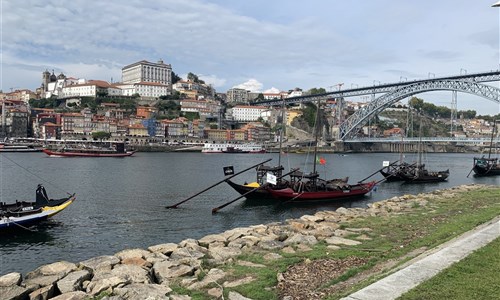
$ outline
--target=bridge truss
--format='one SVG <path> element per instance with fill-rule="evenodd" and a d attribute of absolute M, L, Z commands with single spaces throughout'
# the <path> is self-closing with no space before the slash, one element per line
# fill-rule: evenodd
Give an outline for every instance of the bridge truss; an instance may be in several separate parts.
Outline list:
<path fill-rule="evenodd" d="M 463 92 L 479 96 L 500 104 L 500 89 L 483 83 L 487 82 L 500 81 L 500 70 L 489 72 L 452 76 L 387 84 L 382 84 L 346 90 L 342 90 L 321 94 L 300 96 L 283 99 L 273 99 L 256 102 L 252 105 L 282 105 L 283 101 L 287 104 L 303 103 L 335 98 L 344 98 L 356 96 L 382 94 L 379 98 L 374 98 L 368 105 L 357 111 L 342 123 L 339 128 L 339 139 L 343 140 L 350 139 L 354 136 L 372 116 L 382 111 L 398 101 L 410 96 L 421 93 L 433 91 L 443 91 L 445 90 Z"/>
<path fill-rule="evenodd" d="M 432 91 L 448 90 L 462 92 L 477 95 L 500 104 L 500 89 L 492 86 L 473 81 L 457 80 L 434 80 L 408 84 L 409 85 L 399 87 L 373 100 L 366 106 L 358 110 L 340 125 L 339 131 L 339 139 L 344 140 L 350 138 L 357 133 L 368 120 L 372 116 L 391 106 L 393 104 L 407 97 L 420 93 Z"/>

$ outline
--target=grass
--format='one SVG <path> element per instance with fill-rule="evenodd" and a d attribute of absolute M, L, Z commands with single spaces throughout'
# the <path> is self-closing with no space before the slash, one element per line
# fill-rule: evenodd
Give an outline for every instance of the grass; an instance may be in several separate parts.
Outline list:
<path fill-rule="evenodd" d="M 356 276 L 362 272 L 370 274 L 359 281 L 333 291 L 324 299 L 338 299 L 364 287 L 384 276 L 382 271 L 390 271 L 380 267 L 389 261 L 396 261 L 396 265 L 401 264 L 417 255 L 416 250 L 433 248 L 496 217 L 500 210 L 500 187 L 488 187 L 454 194 L 448 192 L 436 192 L 426 197 L 427 204 L 414 201 L 405 212 L 393 212 L 385 216 L 358 218 L 339 224 L 341 229 L 354 228 L 372 228 L 371 232 L 364 232 L 372 239 L 363 241 L 362 245 L 346 247 L 336 250 L 328 249 L 326 243 L 320 242 L 309 251 L 290 254 L 280 252 L 282 258 L 268 261 L 263 258 L 265 252 L 245 253 L 237 259 L 265 265 L 265 268 L 254 268 L 230 264 L 221 267 L 228 273 L 224 281 L 250 276 L 257 279 L 247 284 L 224 290 L 225 298 L 231 289 L 251 299 L 278 299 L 277 282 L 277 274 L 286 271 L 289 267 L 307 260 L 325 259 L 341 259 L 354 256 L 367 259 L 368 263 L 362 266 L 353 267 L 320 288 L 327 288 Z M 498 292 L 498 287 L 483 278 L 474 283 L 487 293 Z M 189 294 L 195 299 L 209 299 L 207 295 L 190 290 Z M 469 272 L 481 272 L 484 266 L 474 264 Z M 495 271 L 499 270 L 498 257 L 495 265 L 487 265 Z M 490 274 L 489 278 L 496 279 L 497 285 L 500 280 L 500 275 Z M 498 240 L 491 251 L 499 254 Z M 405 299 L 437 299 L 439 298 L 418 297 Z M 463 280 L 467 281 L 467 278 L 457 278 L 457 286 Z M 477 297 L 459 298 L 462 299 L 483 299 Z M 483 252 L 477 252 L 480 257 Z M 445 274 L 445 279 L 451 276 Z M 378 264 L 379 269 L 375 270 Z"/>
<path fill-rule="evenodd" d="M 470 299 L 500 299 L 500 272 L 500 238 L 492 242 L 488 245 L 476 251 L 461 261 L 446 269 L 431 279 L 425 282 L 398 298 L 400 300 L 429 299 L 427 300 L 440 299 L 469 300 Z"/>

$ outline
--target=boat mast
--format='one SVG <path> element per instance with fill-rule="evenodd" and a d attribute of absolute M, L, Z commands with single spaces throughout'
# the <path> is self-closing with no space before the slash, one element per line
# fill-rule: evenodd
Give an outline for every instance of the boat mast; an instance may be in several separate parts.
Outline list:
<path fill-rule="evenodd" d="M 320 113 L 319 115 L 320 109 L 320 99 L 318 99 L 316 116 L 315 133 L 315 140 L 314 157 L 313 170 L 313 174 L 317 173 L 316 172 L 316 166 L 317 154 L 318 136 L 319 127 L 320 119 L 319 120 Z"/>
<path fill-rule="evenodd" d="M 279 149 L 278 164 L 279 168 L 281 165 L 281 156 L 282 146 L 283 134 L 284 118 L 285 100 L 286 99 L 282 98 L 282 102 L 281 119 L 280 133 L 279 140 Z"/>
<path fill-rule="evenodd" d="M 495 118 L 494 122 L 491 136 L 489 152 L 488 157 L 489 160 L 491 158 L 491 154 L 493 145 L 493 140 L 496 128 L 496 120 Z"/>
<path fill-rule="evenodd" d="M 417 166 L 419 166 L 421 165 L 422 157 L 422 122 L 423 114 L 420 115 L 419 130 L 419 136 L 418 153 L 418 159 Z"/>

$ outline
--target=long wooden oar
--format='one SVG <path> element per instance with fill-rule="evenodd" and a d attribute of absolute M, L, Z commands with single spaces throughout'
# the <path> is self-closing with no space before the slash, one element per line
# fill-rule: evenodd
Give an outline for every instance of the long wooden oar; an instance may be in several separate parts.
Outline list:
<path fill-rule="evenodd" d="M 212 209 L 212 214 L 219 212 L 217 211 L 229 205 L 242 198 L 251 193 L 256 191 L 257 190 L 262 189 L 268 186 L 267 182 L 266 184 L 263 185 L 252 189 L 239 196 L 233 200 L 222 205 L 218 207 Z"/>
<path fill-rule="evenodd" d="M 228 177 L 227 177 L 220 181 L 197 193 L 180 202 L 170 206 L 166 206 L 166 208 L 170 209 L 171 208 L 176 208 L 181 204 L 199 195 L 228 180 L 229 179 L 234 177 L 251 169 L 270 161 L 273 159 L 268 159 L 263 162 L 255 165 L 254 165 L 234 174 Z"/>
<path fill-rule="evenodd" d="M 373 176 L 385 168 L 386 168 L 395 164 L 400 161 L 396 161 L 392 163 L 387 166 L 385 166 L 378 170 L 373 173 L 367 177 L 363 179 L 358 181 L 358 182 L 362 182 L 367 179 Z"/>
<path fill-rule="evenodd" d="M 246 192 L 238 197 L 218 207 L 212 209 L 212 214 L 214 214 L 218 212 L 221 209 L 233 203 L 251 193 L 264 188 L 268 186 L 267 182 L 266 184 L 263 185 L 255 188 Z M 294 168 L 296 169 L 292 169 L 287 173 L 277 178 L 278 179 L 280 179 L 300 169 L 298 168 Z"/>

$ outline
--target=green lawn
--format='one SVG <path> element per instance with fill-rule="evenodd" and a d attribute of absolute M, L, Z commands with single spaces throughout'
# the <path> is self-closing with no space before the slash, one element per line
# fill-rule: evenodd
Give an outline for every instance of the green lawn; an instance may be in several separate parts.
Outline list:
<path fill-rule="evenodd" d="M 500 237 L 488 245 L 476 251 L 463 260 L 453 265 L 436 276 L 420 285 L 397 299 L 403 300 L 422 299 L 430 300 L 435 299 L 452 299 L 456 300 L 485 299 L 500 299 Z"/>

